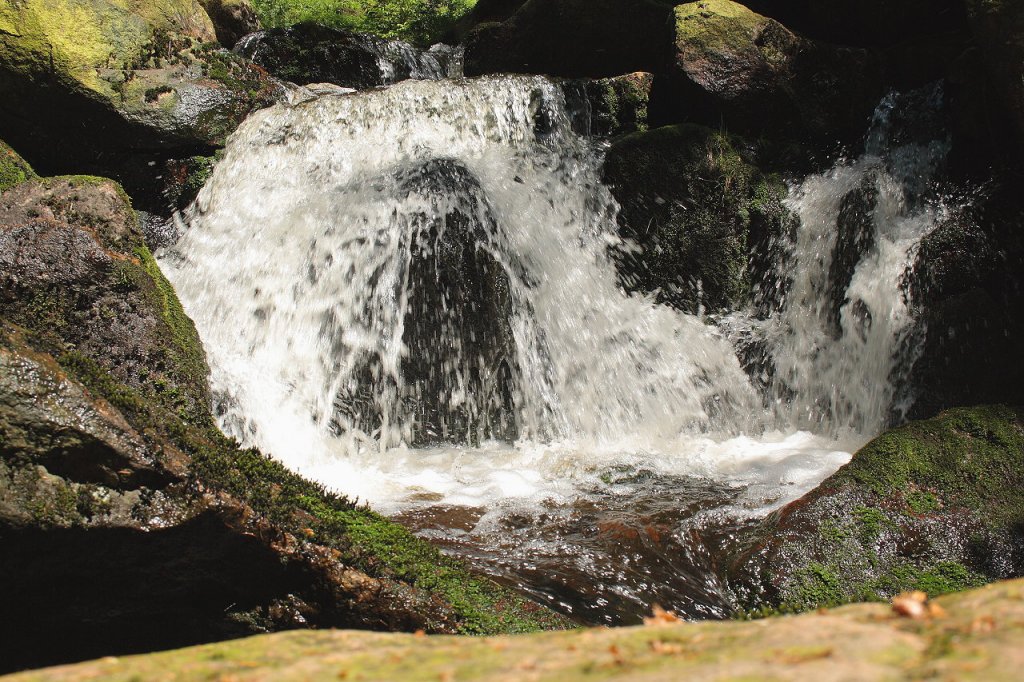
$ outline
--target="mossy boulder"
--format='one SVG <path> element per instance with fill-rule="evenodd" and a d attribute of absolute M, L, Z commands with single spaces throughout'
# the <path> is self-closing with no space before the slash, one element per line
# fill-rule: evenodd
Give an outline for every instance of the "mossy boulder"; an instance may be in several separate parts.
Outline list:
<path fill-rule="evenodd" d="M 35 172 L 28 163 L 7 144 L 0 140 L 0 192 L 35 177 Z"/>
<path fill-rule="evenodd" d="M 348 679 L 372 681 L 453 679 L 465 682 L 526 679 L 541 682 L 672 680 L 900 680 L 949 679 L 985 682 L 1016 680 L 1024 659 L 1019 643 L 1024 633 L 1024 583 L 1013 581 L 936 599 L 922 610 L 935 615 L 914 619 L 902 616 L 887 604 L 855 605 L 818 613 L 753 622 L 673 622 L 667 616 L 647 626 L 593 629 L 498 638 L 435 637 L 338 631 L 284 633 L 130 658 L 107 658 L 72 666 L 27 672 L 13 678 L 11 682 L 162 679 L 168 682 L 202 679 L 275 680 Z"/>
<path fill-rule="evenodd" d="M 674 49 L 670 82 L 660 116 L 680 121 L 684 115 L 718 125 L 724 122 L 731 130 L 745 134 L 772 137 L 786 136 L 831 143 L 860 137 L 880 96 L 886 91 L 881 59 L 872 52 L 811 41 L 796 34 L 778 22 L 758 14 L 731 0 L 703 0 L 675 7 L 672 42 Z"/>
<path fill-rule="evenodd" d="M 484 634 L 566 626 L 565 620 L 468 571 L 404 529 L 296 475 L 257 451 L 241 449 L 216 429 L 211 416 L 204 355 L 192 324 L 143 243 L 128 199 L 114 182 L 86 176 L 25 181 L 0 195 L 0 541 L 7 550 L 0 557 L 0 577 L 9 588 L 0 635 L 12 652 L 0 664 L 5 670 L 110 653 L 140 651 L 295 627 L 348 627 Z M 55 648 L 52 636 L 68 645 Z"/>
<path fill-rule="evenodd" d="M 45 174 L 83 172 L 114 176 L 135 196 L 155 195 L 163 160 L 170 156 L 188 156 L 217 146 L 252 111 L 273 102 L 279 88 L 265 72 L 216 46 L 211 21 L 196 0 L 162 0 L 158 2 L 130 2 L 110 0 L 28 0 L 0 8 L 0 134 Z"/>
<path fill-rule="evenodd" d="M 469 76 L 500 72 L 533 73 L 572 77 L 609 77 L 637 71 L 659 72 L 668 62 L 671 37 L 669 20 L 670 7 L 652 0 L 528 0 L 504 21 L 479 24 L 466 38 L 465 71 Z"/>
<path fill-rule="evenodd" d="M 654 293 L 658 300 L 690 312 L 727 310 L 753 297 L 752 282 L 759 281 L 775 238 L 792 229 L 794 217 L 782 204 L 787 189 L 779 177 L 759 170 L 754 152 L 741 138 L 696 125 L 682 124 L 629 135 L 614 142 L 606 155 L 604 180 L 620 203 L 619 223 L 622 236 L 630 243 L 616 255 L 625 288 Z"/>
<path fill-rule="evenodd" d="M 226 48 L 231 49 L 243 36 L 258 31 L 262 28 L 258 15 L 249 0 L 199 0 L 211 20 L 216 33 L 217 40 Z"/>
<path fill-rule="evenodd" d="M 1019 576 L 1024 570 L 1024 494 L 1024 409 L 997 406 L 951 409 L 929 420 L 913 422 L 882 434 L 858 451 L 850 462 L 809 494 L 768 518 L 754 534 L 759 540 L 733 564 L 731 583 L 741 606 L 751 609 L 797 611 L 849 602 L 887 599 L 904 590 L 921 590 L 933 595 L 961 590 L 998 579 Z"/>

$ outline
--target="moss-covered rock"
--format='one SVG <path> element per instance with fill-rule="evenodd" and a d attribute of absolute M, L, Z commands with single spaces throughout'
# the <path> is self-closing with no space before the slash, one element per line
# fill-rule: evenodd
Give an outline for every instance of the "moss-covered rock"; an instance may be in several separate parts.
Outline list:
<path fill-rule="evenodd" d="M 725 310 L 750 299 L 754 282 L 765 264 L 755 261 L 749 269 L 750 259 L 767 254 L 773 238 L 792 228 L 793 216 L 781 203 L 787 191 L 780 178 L 759 170 L 747 145 L 740 138 L 695 125 L 676 125 L 627 136 L 613 143 L 605 158 L 604 179 L 621 205 L 619 219 L 621 234 L 640 250 L 629 248 L 618 254 L 621 275 L 627 289 L 655 292 L 658 300 L 691 312 Z"/>
<path fill-rule="evenodd" d="M 0 544 L 0 577 L 8 588 L 0 636 L 15 652 L 0 663 L 4 669 L 108 653 L 148 650 L 283 628 L 332 626 L 476 633 L 517 631 L 566 625 L 563 619 L 483 579 L 395 524 L 307 481 L 256 451 L 241 449 L 215 429 L 210 415 L 205 358 L 194 329 L 143 243 L 127 196 L 111 181 L 87 176 L 26 181 L 0 195 Z M 52 647 L 48 636 L 68 642 L 67 647 Z"/>
<path fill-rule="evenodd" d="M 653 0 L 528 0 L 504 21 L 479 24 L 466 38 L 465 71 L 468 76 L 500 72 L 535 73 L 572 77 L 608 77 L 636 71 L 659 72 L 668 63 L 670 42 L 669 7 Z"/>
<path fill-rule="evenodd" d="M 945 679 L 989 681 L 1017 680 L 1024 656 L 1019 643 L 1024 631 L 1024 583 L 1016 581 L 937 599 L 928 607 L 935 615 L 918 619 L 902 617 L 887 605 L 856 605 L 819 613 L 755 622 L 661 622 L 654 626 L 590 630 L 494 638 L 423 637 L 338 631 L 285 633 L 150 655 L 119 659 L 109 658 L 67 667 L 29 672 L 12 678 L 12 682 L 97 679 L 128 680 L 157 678 L 169 681 L 203 679 L 274 680 L 351 679 L 371 681 L 406 680 L 529 680 L 569 682 L 579 680 L 900 680 Z"/>
<path fill-rule="evenodd" d="M 918 589 L 933 595 L 966 589 L 992 580 L 1020 575 L 1024 570 L 1024 538 L 1021 534 L 1024 512 L 1024 409 L 992 406 L 951 409 L 930 420 L 913 422 L 885 433 L 857 451 L 851 462 L 807 495 L 767 519 L 754 534 L 760 540 L 733 565 L 732 585 L 744 607 L 797 611 L 847 602 L 886 599 L 903 590 Z"/>
<path fill-rule="evenodd" d="M 654 79 L 653 73 L 638 72 L 615 77 L 592 80 L 584 79 L 563 81 L 561 85 L 566 98 L 567 106 L 574 116 L 573 125 L 580 134 L 608 138 L 648 130 L 649 105 Z"/>
<path fill-rule="evenodd" d="M 85 172 L 116 176 L 135 195 L 154 194 L 164 157 L 187 156 L 220 144 L 248 113 L 273 101 L 278 88 L 264 71 L 215 46 L 212 23 L 196 0 L 162 0 L 158 2 L 127 2 L 111 0 L 29 0 L 0 7 L 0 133 L 43 173 Z"/>
<path fill-rule="evenodd" d="M 773 137 L 782 135 L 831 142 L 861 136 L 873 109 L 886 87 L 880 58 L 867 50 L 832 46 L 802 38 L 771 18 L 764 17 L 731 0 L 703 0 L 677 6 L 674 11 L 673 38 L 674 52 L 670 93 L 665 95 L 662 116 L 676 121 L 687 115 L 719 125 L 723 120 L 735 132 Z"/>
<path fill-rule="evenodd" d="M 0 192 L 35 177 L 35 173 L 31 166 L 7 144 L 0 140 Z"/>

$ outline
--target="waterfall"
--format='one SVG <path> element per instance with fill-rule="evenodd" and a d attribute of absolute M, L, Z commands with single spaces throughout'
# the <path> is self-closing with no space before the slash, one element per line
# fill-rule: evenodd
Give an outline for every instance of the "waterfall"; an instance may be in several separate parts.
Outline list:
<path fill-rule="evenodd" d="M 616 203 L 601 182 L 602 147 L 574 133 L 560 87 L 541 77 L 495 76 L 468 80 L 408 81 L 369 92 L 300 96 L 252 115 L 231 137 L 223 159 L 179 225 L 181 238 L 157 255 L 205 343 L 220 426 L 225 432 L 339 491 L 360 497 L 542 600 L 600 623 L 634 622 L 654 598 L 691 615 L 723 615 L 726 608 L 712 578 L 701 536 L 729 533 L 729 520 L 762 515 L 800 496 L 840 466 L 910 400 L 901 379 L 911 367 L 922 330 L 914 322 L 905 282 L 918 243 L 944 214 L 929 179 L 945 154 L 945 142 L 907 133 L 916 126 L 899 119 L 906 103 L 895 94 L 880 105 L 864 155 L 792 184 L 788 204 L 800 223 L 774 245 L 777 261 L 760 286 L 754 306 L 718 319 L 689 315 L 620 290 L 609 248 L 619 246 Z"/>

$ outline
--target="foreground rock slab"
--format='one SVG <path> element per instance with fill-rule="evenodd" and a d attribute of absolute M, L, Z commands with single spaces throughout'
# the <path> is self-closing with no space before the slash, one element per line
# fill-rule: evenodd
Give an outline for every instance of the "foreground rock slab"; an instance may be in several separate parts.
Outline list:
<path fill-rule="evenodd" d="M 11 676 L 7 680 L 184 680 L 188 679 L 275 680 L 557 680 L 564 682 L 583 679 L 688 680 L 904 680 L 928 678 L 989 681 L 1018 679 L 1024 655 L 1024 579 L 936 599 L 929 616 L 918 619 L 901 616 L 887 604 L 857 605 L 799 616 L 743 622 L 660 623 L 643 627 L 605 629 L 482 638 L 332 631 L 305 631 L 262 636 L 163 653 L 121 659 L 113 658 Z"/>

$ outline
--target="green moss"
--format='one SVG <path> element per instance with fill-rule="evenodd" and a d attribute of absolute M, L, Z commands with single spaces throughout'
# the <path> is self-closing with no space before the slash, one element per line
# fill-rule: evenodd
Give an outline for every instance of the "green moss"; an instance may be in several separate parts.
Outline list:
<path fill-rule="evenodd" d="M 36 176 L 30 165 L 19 156 L 14 150 L 0 139 L 0 192 L 1 192 Z"/>
<path fill-rule="evenodd" d="M 766 20 L 743 5 L 727 0 L 700 0 L 702 1 L 679 5 L 675 9 L 676 42 L 680 49 L 704 52 L 744 52 L 752 45 L 760 27 Z"/>
<path fill-rule="evenodd" d="M 862 506 L 858 506 L 853 511 L 853 515 L 860 527 L 861 531 L 861 536 L 867 541 L 872 541 L 880 534 L 885 527 L 891 525 L 891 523 L 885 514 L 879 509 Z"/>
<path fill-rule="evenodd" d="M 853 483 L 864 486 L 883 497 L 901 491 L 930 490 L 929 494 L 955 506 L 978 512 L 995 525 L 1014 523 L 1024 520 L 1024 496 L 1019 493 L 1024 480 L 1024 410 L 1003 406 L 982 406 L 949 410 L 932 419 L 911 423 L 883 434 L 862 448 L 851 462 L 830 481 L 835 484 Z"/>
<path fill-rule="evenodd" d="M 906 500 L 908 507 L 913 513 L 921 515 L 938 510 L 942 506 L 939 499 L 933 492 L 916 490 L 906 495 Z"/>

